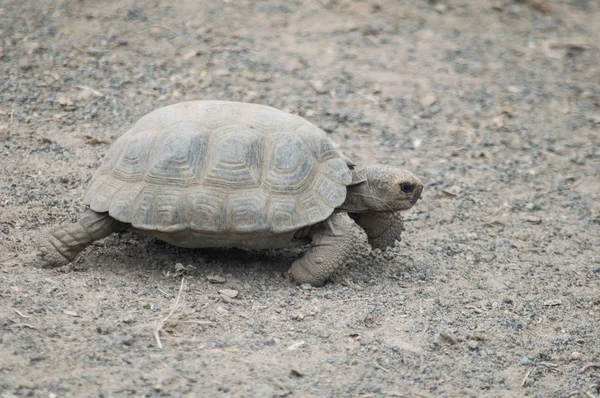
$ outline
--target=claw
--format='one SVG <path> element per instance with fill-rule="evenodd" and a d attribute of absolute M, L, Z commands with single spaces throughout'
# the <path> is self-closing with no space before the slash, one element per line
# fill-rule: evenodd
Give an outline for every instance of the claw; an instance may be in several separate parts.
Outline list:
<path fill-rule="evenodd" d="M 43 260 L 43 253 L 39 251 L 38 251 L 34 253 L 32 259 L 31 257 L 27 263 L 28 266 L 32 266 L 38 268 L 47 268 L 49 267 L 49 263 L 47 261 Z"/>
<path fill-rule="evenodd" d="M 29 264 L 35 267 L 44 269 L 45 268 L 52 268 L 61 266 L 69 263 L 71 261 L 55 249 L 54 250 L 45 245 L 46 244 L 41 243 L 36 247 L 34 256 L 29 262 Z"/>
<path fill-rule="evenodd" d="M 292 272 L 292 270 L 290 269 L 284 273 L 285 280 L 286 279 L 290 281 L 293 282 L 294 280 Z"/>

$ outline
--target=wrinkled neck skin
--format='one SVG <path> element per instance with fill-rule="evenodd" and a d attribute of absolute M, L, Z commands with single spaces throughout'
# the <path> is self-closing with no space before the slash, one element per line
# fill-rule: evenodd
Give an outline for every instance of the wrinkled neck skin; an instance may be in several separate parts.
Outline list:
<path fill-rule="evenodd" d="M 368 206 L 365 198 L 370 196 L 371 194 L 368 189 L 368 184 L 366 181 L 358 184 L 354 185 L 347 186 L 347 190 L 346 199 L 340 208 L 342 210 L 351 213 L 362 213 L 372 211 L 374 210 Z"/>

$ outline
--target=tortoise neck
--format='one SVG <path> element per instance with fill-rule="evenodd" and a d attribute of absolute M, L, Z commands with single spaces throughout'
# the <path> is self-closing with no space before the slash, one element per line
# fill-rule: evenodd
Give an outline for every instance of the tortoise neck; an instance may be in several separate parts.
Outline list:
<path fill-rule="evenodd" d="M 368 205 L 365 199 L 367 193 L 365 191 L 367 184 L 361 183 L 359 184 L 347 186 L 347 191 L 346 198 L 340 209 L 347 212 L 354 213 L 362 213 L 367 212 L 372 210 Z"/>

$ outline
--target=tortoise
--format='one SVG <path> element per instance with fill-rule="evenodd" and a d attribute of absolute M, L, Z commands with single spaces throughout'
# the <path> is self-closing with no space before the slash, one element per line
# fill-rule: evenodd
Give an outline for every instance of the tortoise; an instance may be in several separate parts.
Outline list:
<path fill-rule="evenodd" d="M 118 138 L 110 148 L 89 184 L 83 200 L 86 208 L 78 222 L 57 226 L 43 233 L 38 246 L 37 261 L 43 268 L 68 264 L 88 245 L 115 232 L 129 230 L 165 241 L 173 245 L 186 248 L 231 247 L 254 249 L 288 248 L 311 244 L 306 253 L 292 264 L 287 276 L 297 282 L 321 286 L 338 267 L 347 263 L 354 249 L 368 243 L 373 247 L 384 249 L 399 239 L 403 226 L 401 212 L 411 208 L 421 196 L 423 184 L 412 172 L 386 165 L 357 166 L 335 148 L 325 132 L 301 117 L 264 105 L 224 101 L 205 100 L 184 102 L 156 109 L 141 118 L 133 127 Z"/>

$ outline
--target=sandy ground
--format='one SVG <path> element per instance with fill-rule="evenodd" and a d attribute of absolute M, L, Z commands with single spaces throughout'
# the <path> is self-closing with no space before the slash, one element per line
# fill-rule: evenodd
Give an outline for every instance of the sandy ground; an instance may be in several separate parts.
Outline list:
<path fill-rule="evenodd" d="M 594 0 L 438 0 L 174 1 L 2 0 L 0 10 L 0 396 L 66 397 L 179 396 L 285 397 L 599 397 L 600 388 L 600 3 Z M 375 252 L 321 288 L 297 287 L 281 275 L 302 251 L 183 250 L 129 233 L 114 235 L 88 248 L 73 265 L 49 270 L 32 267 L 28 259 L 40 230 L 79 218 L 83 191 L 111 142 L 148 111 L 169 104 L 192 99 L 221 99 L 263 103 L 298 114 L 325 129 L 340 149 L 359 163 L 387 163 L 410 168 L 425 181 L 425 199 L 407 214 L 407 229 L 400 244 L 384 253 Z M 219 290 L 237 289 L 239 297 L 225 300 Z"/>

